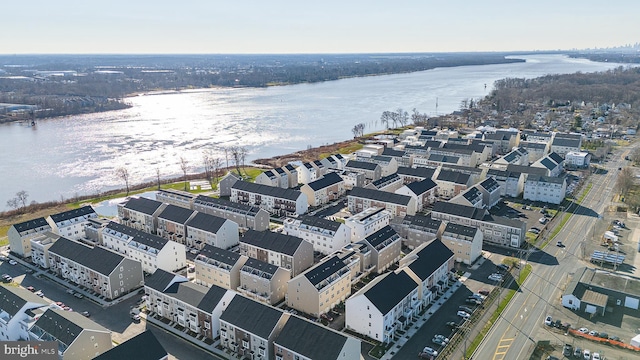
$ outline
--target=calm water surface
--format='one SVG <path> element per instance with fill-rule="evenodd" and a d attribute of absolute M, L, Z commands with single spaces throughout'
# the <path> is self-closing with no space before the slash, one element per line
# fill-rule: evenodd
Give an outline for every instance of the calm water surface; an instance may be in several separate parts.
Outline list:
<path fill-rule="evenodd" d="M 495 80 L 507 77 L 531 78 L 549 74 L 604 71 L 620 65 L 611 63 L 599 63 L 556 55 L 520 56 L 528 61 L 523 63 L 443 68 L 414 73 L 347 79 L 322 83 L 253 89 L 214 89 L 170 94 L 138 96 L 129 99 L 133 107 L 125 110 L 42 120 L 33 128 L 19 123 L 0 125 L 0 210 L 6 209 L 5 203 L 18 191 L 27 190 L 30 200 L 43 201 L 72 197 L 76 194 L 96 193 L 125 185 L 114 174 L 116 168 L 124 166 L 129 170 L 133 183 L 155 179 L 156 169 L 160 169 L 163 177 L 180 175 L 179 156 L 187 158 L 193 171 L 200 171 L 204 149 L 212 149 L 224 160 L 221 148 L 234 145 L 246 146 L 249 151 L 248 160 L 293 152 L 305 148 L 344 140 L 353 137 L 351 130 L 355 124 L 366 123 L 366 132 L 382 129 L 379 119 L 382 112 L 400 107 L 410 112 L 414 108 L 430 114 L 437 112 L 441 114 L 456 111 L 464 98 L 481 98 L 487 94 Z"/>

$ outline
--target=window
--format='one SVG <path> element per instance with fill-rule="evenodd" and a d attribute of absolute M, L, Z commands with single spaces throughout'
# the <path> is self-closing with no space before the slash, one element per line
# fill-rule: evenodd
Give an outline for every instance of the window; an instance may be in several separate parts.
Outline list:
<path fill-rule="evenodd" d="M 242 342 L 243 348 L 248 349 L 249 347 L 249 345 L 248 341 L 244 340 Z"/>

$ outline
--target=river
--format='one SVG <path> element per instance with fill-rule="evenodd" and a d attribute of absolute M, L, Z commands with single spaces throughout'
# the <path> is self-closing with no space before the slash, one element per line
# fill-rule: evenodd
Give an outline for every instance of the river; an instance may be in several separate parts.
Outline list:
<path fill-rule="evenodd" d="M 489 92 L 494 81 L 506 77 L 531 78 L 549 74 L 604 71 L 621 65 L 613 63 L 600 63 L 557 55 L 529 55 L 517 57 L 527 59 L 520 63 L 442 68 L 413 73 L 355 78 L 320 83 L 261 88 L 227 89 L 204 89 L 171 94 L 146 95 L 129 98 L 132 108 L 116 111 L 39 120 L 34 128 L 23 123 L 0 124 L 0 210 L 6 210 L 6 201 L 14 197 L 16 192 L 26 190 L 29 195 L 28 201 L 40 202 L 100 192 L 125 185 L 115 174 L 116 167 L 127 167 L 133 184 L 154 179 L 159 168 L 163 177 L 180 175 L 179 157 L 185 157 L 193 172 L 201 170 L 202 154 L 205 149 L 212 149 L 224 160 L 221 148 L 234 145 L 246 146 L 249 151 L 248 160 L 273 156 L 352 138 L 351 130 L 355 124 L 366 123 L 365 133 L 382 129 L 379 119 L 382 111 L 402 108 L 409 112 L 414 108 L 423 113 L 442 114 L 457 110 L 463 99 L 484 97 Z"/>

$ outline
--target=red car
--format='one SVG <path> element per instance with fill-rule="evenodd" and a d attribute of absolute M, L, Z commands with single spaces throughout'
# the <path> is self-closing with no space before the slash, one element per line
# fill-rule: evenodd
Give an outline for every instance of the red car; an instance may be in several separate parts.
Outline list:
<path fill-rule="evenodd" d="M 25 288 L 31 292 L 35 292 L 37 290 L 32 286 L 27 286 L 29 287 Z"/>

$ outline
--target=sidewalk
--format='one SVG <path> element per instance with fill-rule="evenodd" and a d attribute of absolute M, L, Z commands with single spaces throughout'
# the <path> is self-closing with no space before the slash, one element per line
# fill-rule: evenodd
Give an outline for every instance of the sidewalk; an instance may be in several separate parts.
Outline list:
<path fill-rule="evenodd" d="M 379 360 L 391 360 L 397 352 L 405 345 L 407 341 L 413 337 L 419 330 L 441 306 L 463 285 L 460 281 L 456 281 L 443 295 L 436 300 L 436 303 L 429 308 L 422 317 L 421 317 L 407 330 L 405 335 L 396 340 L 395 344 Z"/>

